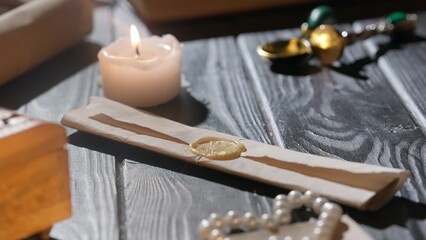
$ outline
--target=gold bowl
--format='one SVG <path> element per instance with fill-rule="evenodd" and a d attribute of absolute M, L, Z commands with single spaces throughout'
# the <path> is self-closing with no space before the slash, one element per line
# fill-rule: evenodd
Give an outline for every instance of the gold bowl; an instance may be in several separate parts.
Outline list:
<path fill-rule="evenodd" d="M 283 61 L 295 63 L 300 63 L 306 60 L 312 56 L 312 49 L 310 44 L 308 40 L 301 38 L 295 38 L 288 40 L 283 40 L 272 42 L 267 43 L 257 46 L 257 53 L 261 56 L 272 61 Z"/>

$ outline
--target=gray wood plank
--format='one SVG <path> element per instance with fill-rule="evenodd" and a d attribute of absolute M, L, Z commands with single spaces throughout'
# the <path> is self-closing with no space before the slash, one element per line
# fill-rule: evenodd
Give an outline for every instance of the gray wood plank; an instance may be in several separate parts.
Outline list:
<path fill-rule="evenodd" d="M 68 146 L 70 165 L 70 170 L 73 210 L 73 214 L 71 218 L 65 221 L 55 225 L 51 232 L 51 237 L 59 239 L 118 239 L 119 231 L 117 208 L 116 186 L 115 177 L 115 159 L 113 156 L 88 149 L 84 147 L 77 146 L 76 142 L 71 142 Z M 99 73 L 98 65 L 94 64 L 67 79 L 51 90 L 58 96 L 52 96 L 47 94 L 29 105 L 35 105 L 34 108 L 45 98 L 44 107 L 54 110 L 56 114 L 60 113 L 55 120 L 59 121 L 63 113 L 87 104 L 90 96 L 100 94 L 98 79 Z M 111 8 L 106 6 L 97 8 L 94 13 L 94 28 L 92 33 L 88 38 L 89 42 L 97 45 L 97 51 L 93 51 L 91 56 L 96 62 L 96 55 L 101 46 L 105 44 L 112 38 L 111 25 Z M 51 100 L 55 98 L 55 102 L 46 102 Z M 75 131 L 69 130 L 70 134 Z"/>
<path fill-rule="evenodd" d="M 127 209 L 126 214 L 128 230 L 128 238 L 133 239 L 138 236 L 143 236 L 149 239 L 199 239 L 197 226 L 201 219 L 206 218 L 213 212 L 225 213 L 229 210 L 236 210 L 242 214 L 246 211 L 261 213 L 269 210 L 268 200 L 264 197 L 257 197 L 251 193 L 238 190 L 233 187 L 251 191 L 255 190 L 257 186 L 246 186 L 252 183 L 233 183 L 232 187 L 222 185 L 229 185 L 234 181 L 244 182 L 244 180 L 163 157 L 157 156 L 152 159 L 141 155 L 138 159 L 126 157 L 128 159 L 135 160 L 140 163 L 126 160 L 124 164 L 124 189 Z M 185 79 L 190 83 L 189 90 L 193 97 L 183 91 L 180 97 L 184 103 L 178 106 L 184 110 L 178 113 L 178 120 L 192 124 L 185 119 L 185 116 L 205 115 L 198 120 L 204 120 L 191 123 L 202 127 L 230 133 L 270 143 L 269 137 L 264 130 L 264 125 L 256 102 L 252 97 L 239 61 L 235 43 L 232 38 L 225 38 L 206 41 L 192 42 L 185 43 L 183 57 L 182 67 Z M 161 162 L 173 171 L 168 171 L 148 165 L 157 161 Z M 168 110 L 166 105 L 159 109 L 150 109 L 154 112 L 167 115 Z M 198 106 L 189 111 L 183 109 L 187 104 Z M 208 109 L 208 114 L 204 108 L 204 104 Z M 193 103 L 197 101 L 204 103 Z"/>
<path fill-rule="evenodd" d="M 386 77 L 386 79 L 407 110 L 422 132 L 426 135 L 426 128 L 425 109 L 422 103 L 426 100 L 424 93 L 426 72 L 424 66 L 426 62 L 424 55 L 426 52 L 426 46 L 424 43 L 426 35 L 426 13 L 419 13 L 418 24 L 414 35 L 400 41 L 391 40 L 389 36 L 377 36 L 363 42 L 363 46 L 371 58 L 377 59 L 378 65 Z M 416 152 L 416 159 L 411 158 L 409 153 L 407 157 L 409 164 L 420 170 L 412 175 L 415 181 L 424 186 L 424 174 L 426 168 L 423 163 L 425 158 L 423 145 L 420 153 L 413 150 L 419 146 L 410 146 L 411 152 Z M 424 230 L 425 226 L 424 219 L 420 224 L 419 221 L 408 220 L 404 225 L 409 227 L 399 227 L 398 230 L 390 231 L 390 233 L 395 234 L 399 233 L 409 235 L 406 231 L 412 231 L 414 236 L 418 238 L 423 238 L 426 234 Z M 354 28 L 359 28 L 375 20 L 365 20 L 354 23 Z M 412 189 L 412 194 L 417 201 L 420 201 L 418 196 L 416 196 L 416 190 Z M 425 213 L 424 206 L 421 212 Z M 400 124 L 400 129 L 405 128 Z"/>
<path fill-rule="evenodd" d="M 183 163 L 173 169 L 175 172 L 166 171 L 126 160 L 124 167 L 125 194 L 127 207 L 128 235 L 131 240 L 136 236 L 145 236 L 150 239 L 199 239 L 197 226 L 201 219 L 206 218 L 213 212 L 224 214 L 229 210 L 234 210 L 242 214 L 247 211 L 262 213 L 269 211 L 269 201 L 264 197 L 258 197 L 250 193 L 238 190 L 233 187 L 256 192 L 256 183 L 231 183 L 235 181 L 245 182 L 245 180 L 210 170 Z M 234 40 L 230 38 L 221 38 L 204 41 L 186 42 L 184 48 L 182 69 L 186 79 L 191 85 L 189 89 L 195 101 L 203 102 L 208 109 L 208 114 L 199 127 L 208 128 L 266 142 L 270 142 L 269 138 L 265 131 L 263 121 L 259 109 L 248 85 L 243 71 Z M 194 115 L 198 114 L 195 109 L 188 113 Z M 141 157 L 139 162 L 144 163 L 147 159 Z"/>
<path fill-rule="evenodd" d="M 144 22 L 137 16 L 133 7 L 127 0 L 116 0 L 116 4 L 113 9 L 113 22 L 114 40 L 122 37 L 130 35 L 130 25 L 133 24 L 138 28 L 139 33 L 141 37 L 146 37 L 152 35 Z"/>
<path fill-rule="evenodd" d="M 318 68 L 315 61 L 310 61 L 311 67 L 302 70 L 288 69 L 271 64 L 257 55 L 256 48 L 258 44 L 268 41 L 296 36 L 296 31 L 275 31 L 275 32 L 244 34 L 237 38 L 244 60 L 257 94 L 263 104 L 261 108 L 269 108 L 278 130 L 273 133 L 283 140 L 283 145 L 294 150 L 342 159 L 410 170 L 413 176 L 397 195 L 404 198 L 395 198 L 388 206 L 395 206 L 400 203 L 400 199 L 407 198 L 398 207 L 404 209 L 404 214 L 396 215 L 391 218 L 385 216 L 390 207 L 387 207 L 375 214 L 363 214 L 353 210 L 348 211 L 355 219 L 364 224 L 365 228 L 378 239 L 396 239 L 403 234 L 405 239 L 420 239 L 426 237 L 424 232 L 414 230 L 426 228 L 424 205 L 426 199 L 424 165 L 426 140 L 416 125 L 411 119 L 399 98 L 395 95 L 382 72 L 365 51 L 362 43 L 357 43 L 345 49 L 341 63 L 328 68 Z M 386 227 L 401 221 L 405 231 L 391 229 Z M 421 208 L 421 217 L 407 213 L 417 207 Z M 373 218 L 382 225 L 378 226 L 366 219 Z M 423 203 L 419 207 L 415 202 Z"/>
<path fill-rule="evenodd" d="M 224 185 L 224 183 L 241 189 L 252 191 L 256 188 L 256 183 L 238 183 L 233 185 L 228 183 L 235 181 L 246 181 L 235 177 L 191 165 L 161 156 L 150 157 L 147 153 L 139 154 L 130 154 L 128 150 L 123 156 L 124 162 L 122 166 L 124 195 L 126 203 L 126 237 L 131 240 L 141 236 L 148 239 L 198 239 L 197 224 L 204 218 L 208 217 L 211 212 L 218 212 L 223 214 L 232 209 L 243 213 L 247 211 L 264 212 L 269 210 L 268 199 Z M 264 130 L 264 124 L 256 102 L 253 98 L 242 68 L 234 40 L 229 38 L 211 40 L 185 43 L 182 62 L 182 67 L 184 87 L 179 97 L 166 105 L 149 109 L 153 112 L 188 124 L 222 131 L 270 143 L 270 137 Z M 115 13 L 116 21 L 120 27 L 116 32 L 117 37 L 123 35 L 122 28 L 125 24 L 135 23 L 140 29 L 144 29 L 143 24 L 135 19 L 120 13 L 127 6 L 123 4 Z M 161 168 L 166 168 L 173 171 L 167 171 Z"/>
<path fill-rule="evenodd" d="M 246 191 L 277 191 L 267 186 L 215 171 L 199 167 L 139 149 L 114 143 L 118 149 L 114 150 L 124 161 L 120 165 L 119 192 L 124 193 L 125 209 L 124 239 L 199 239 L 197 228 L 199 222 L 213 212 L 224 214 L 229 210 L 235 210 L 241 213 L 248 211 L 259 213 L 269 211 L 269 199 Z M 257 104 L 249 87 L 245 76 L 233 37 L 203 41 L 187 42 L 183 45 L 182 64 L 182 77 L 183 87 L 180 95 L 172 101 L 164 105 L 147 110 L 186 124 L 217 130 L 266 142 L 271 142 L 270 137 L 264 129 L 264 123 Z M 114 11 L 115 38 L 128 35 L 129 24 L 135 24 L 141 32 L 142 37 L 150 34 L 143 22 L 132 14 L 128 2 L 120 1 Z"/>
<path fill-rule="evenodd" d="M 379 53 L 384 55 L 378 59 L 379 66 L 386 76 L 394 90 L 401 99 L 413 118 L 417 123 L 423 132 L 426 134 L 426 105 L 425 107 L 426 97 L 424 90 L 426 87 L 426 70 L 425 66 L 426 62 L 426 13 L 420 13 L 418 16 L 418 22 L 415 34 L 417 36 L 409 37 L 406 41 L 399 44 L 393 43 L 389 37 L 379 37 L 371 39 L 365 42 L 365 46 L 371 55 Z M 365 24 L 361 20 L 358 25 Z M 388 47 L 389 49 L 385 51 Z"/>
<path fill-rule="evenodd" d="M 20 77 L 1 89 L 5 94 L 0 94 L 0 101 L 9 107 L 17 108 L 26 114 L 55 122 L 59 122 L 64 113 L 87 104 L 91 95 L 100 95 L 98 80 L 99 70 L 97 64 L 92 64 L 97 61 L 96 55 L 101 46 L 112 37 L 111 26 L 111 7 L 98 7 L 94 13 L 95 24 L 93 33 L 83 42 Z M 50 235 L 56 239 L 118 239 L 118 224 L 115 173 L 115 160 L 113 156 L 88 149 L 72 142 L 67 145 L 69 156 L 70 177 L 72 208 L 72 217 L 54 225 Z M 69 135 L 75 130 L 67 129 Z"/>

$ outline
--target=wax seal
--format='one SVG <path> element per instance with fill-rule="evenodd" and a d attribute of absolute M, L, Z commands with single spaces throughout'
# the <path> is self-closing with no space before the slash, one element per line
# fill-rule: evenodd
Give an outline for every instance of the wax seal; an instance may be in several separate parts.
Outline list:
<path fill-rule="evenodd" d="M 189 148 L 191 152 L 197 155 L 205 157 L 209 159 L 216 160 L 229 160 L 234 159 L 240 157 L 242 152 L 247 151 L 244 145 L 238 141 L 220 138 L 214 137 L 205 137 L 197 140 L 189 145 Z"/>

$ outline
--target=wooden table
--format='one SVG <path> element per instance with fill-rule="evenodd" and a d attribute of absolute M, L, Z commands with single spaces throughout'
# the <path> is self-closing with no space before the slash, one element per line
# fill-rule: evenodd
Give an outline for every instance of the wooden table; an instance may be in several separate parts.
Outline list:
<path fill-rule="evenodd" d="M 380 36 L 353 45 L 345 49 L 340 66 L 320 67 L 313 61 L 308 69 L 298 70 L 272 66 L 256 54 L 255 48 L 261 42 L 298 35 L 296 29 L 242 34 L 237 37 L 223 37 L 184 42 L 182 69 L 184 86 L 179 98 L 163 106 L 148 110 L 190 125 L 212 129 L 304 152 L 341 159 L 391 167 L 408 169 L 412 174 L 410 179 L 391 201 L 382 210 L 375 212 L 362 212 L 349 208 L 344 210 L 376 239 L 426 239 L 426 233 L 426 39 L 426 13 L 420 13 L 417 37 L 410 39 L 404 44 L 393 44 L 388 37 Z M 193 165 L 120 143 L 68 129 L 73 217 L 53 226 L 51 237 L 59 239 L 199 239 L 197 224 L 212 212 L 225 213 L 229 210 L 240 212 L 252 211 L 257 214 L 270 212 L 271 196 L 288 191 Z M 134 14 L 127 2 L 119 1 L 116 5 L 102 5 L 97 7 L 94 14 L 95 24 L 94 30 L 87 40 L 0 88 L 0 105 L 30 115 L 57 122 L 67 111 L 86 105 L 91 95 L 102 95 L 96 54 L 102 46 L 127 33 L 130 23 L 136 23 L 143 34 L 148 34 L 147 28 Z M 369 21 L 361 21 L 341 27 L 355 28 Z"/>

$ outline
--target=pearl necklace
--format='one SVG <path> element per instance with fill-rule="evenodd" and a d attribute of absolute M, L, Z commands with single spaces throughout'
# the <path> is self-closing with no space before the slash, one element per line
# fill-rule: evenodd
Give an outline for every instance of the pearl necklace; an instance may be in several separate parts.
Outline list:
<path fill-rule="evenodd" d="M 273 232 L 277 231 L 280 225 L 291 223 L 291 210 L 298 209 L 304 206 L 307 208 L 312 209 L 314 213 L 319 215 L 313 232 L 313 236 L 304 236 L 301 240 L 328 240 L 332 239 L 336 227 L 340 221 L 343 212 L 341 207 L 337 204 L 331 202 L 312 191 L 308 190 L 303 194 L 299 191 L 293 190 L 287 195 L 283 194 L 277 195 L 273 201 L 272 211 L 272 215 L 264 214 L 259 218 L 250 212 L 246 212 L 242 217 L 234 211 L 229 211 L 224 217 L 212 212 L 208 219 L 203 219 L 200 223 L 198 228 L 201 235 L 205 240 L 230 240 L 225 234 L 237 229 L 247 231 L 264 228 Z M 295 239 L 291 236 L 285 236 L 284 239 Z"/>

